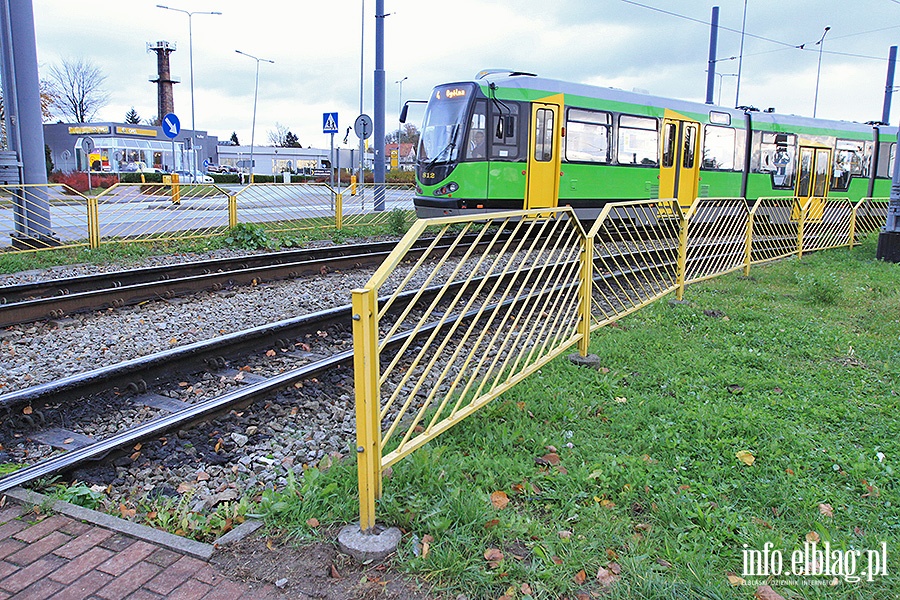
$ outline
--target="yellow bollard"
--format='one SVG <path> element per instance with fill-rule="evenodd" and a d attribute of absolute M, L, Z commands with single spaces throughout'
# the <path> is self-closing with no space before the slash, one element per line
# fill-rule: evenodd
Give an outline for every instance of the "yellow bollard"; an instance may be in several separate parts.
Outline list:
<path fill-rule="evenodd" d="M 97 197 L 91 196 L 87 198 L 87 214 L 88 234 L 89 246 L 92 250 L 99 247 L 100 241 L 98 201 Z"/>
<path fill-rule="evenodd" d="M 342 210 L 342 197 L 343 195 L 339 193 L 335 197 L 335 223 L 336 229 L 341 230 L 342 228 L 343 211 Z"/>
<path fill-rule="evenodd" d="M 228 195 L 228 204 L 229 226 L 231 228 L 235 227 L 238 223 L 237 208 L 237 195 Z"/>
<path fill-rule="evenodd" d="M 357 192 L 356 191 L 357 179 L 356 175 L 351 175 L 350 180 L 350 190 L 351 196 L 355 196 Z"/>

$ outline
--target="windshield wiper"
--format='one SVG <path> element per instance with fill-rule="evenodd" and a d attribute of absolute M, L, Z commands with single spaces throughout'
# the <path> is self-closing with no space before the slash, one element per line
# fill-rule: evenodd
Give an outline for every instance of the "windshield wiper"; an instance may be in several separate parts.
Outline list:
<path fill-rule="evenodd" d="M 444 147 L 426 167 L 425 170 L 430 170 L 441 158 L 447 151 L 447 150 L 451 150 L 452 155 L 452 150 L 455 146 L 456 137 L 459 129 L 459 124 L 457 123 L 454 127 L 449 143 Z"/>

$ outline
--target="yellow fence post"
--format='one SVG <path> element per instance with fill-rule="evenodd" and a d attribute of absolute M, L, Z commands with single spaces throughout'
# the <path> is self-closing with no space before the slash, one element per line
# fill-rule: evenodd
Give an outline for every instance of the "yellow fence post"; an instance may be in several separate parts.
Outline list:
<path fill-rule="evenodd" d="M 676 292 L 676 299 L 680 302 L 683 298 L 686 276 L 687 245 L 688 239 L 688 226 L 689 220 L 677 201 L 673 201 L 677 210 L 681 220 L 679 226 L 679 242 L 677 264 L 676 283 L 677 287 Z"/>
<path fill-rule="evenodd" d="M 749 276 L 752 259 L 753 226 L 754 224 L 754 214 L 752 210 L 748 213 L 745 237 L 744 264 L 744 268 L 743 273 L 745 277 Z"/>
<path fill-rule="evenodd" d="M 342 230 L 342 222 L 343 218 L 342 211 L 342 194 L 338 193 L 335 197 L 335 225 L 338 230 Z"/>
<path fill-rule="evenodd" d="M 357 179 L 356 175 L 351 175 L 350 180 L 350 190 L 351 196 L 355 196 L 357 192 L 356 188 L 357 186 Z"/>
<path fill-rule="evenodd" d="M 801 206 L 799 204 L 799 199 L 796 199 L 799 209 L 799 213 L 797 239 L 797 251 L 798 259 L 802 259 L 803 251 L 803 241 L 804 227 L 806 218 L 806 214 L 809 202 L 806 203 Z"/>
<path fill-rule="evenodd" d="M 375 524 L 375 502 L 381 495 L 381 467 L 380 372 L 378 346 L 378 316 L 377 291 L 373 289 L 354 289 L 352 293 L 352 323 L 354 346 L 354 379 L 356 402 L 358 481 L 360 501 L 360 529 L 364 532 L 371 532 Z"/>
<path fill-rule="evenodd" d="M 172 179 L 172 185 L 171 189 L 172 195 L 172 203 L 176 205 L 180 205 L 181 195 L 179 180 L 179 176 L 176 172 L 171 175 Z"/>
<path fill-rule="evenodd" d="M 578 344 L 579 354 L 585 358 L 589 352 L 591 321 L 591 312 L 593 285 L 593 258 L 594 252 L 593 237 L 586 235 L 582 238 L 582 248 L 579 290 L 579 309 L 580 315 L 578 327 L 580 338 Z"/>
<path fill-rule="evenodd" d="M 99 218 L 98 201 L 97 197 L 91 196 L 87 198 L 87 221 L 89 246 L 92 250 L 98 248 L 100 244 Z"/>
<path fill-rule="evenodd" d="M 235 227 L 238 223 L 237 208 L 237 195 L 228 195 L 228 213 L 229 227 L 231 228 Z"/>
<path fill-rule="evenodd" d="M 848 246 L 850 250 L 854 247 L 857 216 L 857 210 L 860 204 L 861 203 L 857 203 L 853 205 L 850 216 Z"/>

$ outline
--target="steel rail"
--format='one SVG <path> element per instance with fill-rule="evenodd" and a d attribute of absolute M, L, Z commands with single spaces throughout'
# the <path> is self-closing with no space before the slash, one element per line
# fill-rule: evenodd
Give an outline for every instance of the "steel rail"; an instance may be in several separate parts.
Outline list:
<path fill-rule="evenodd" d="M 353 361 L 353 353 L 351 349 L 272 377 L 218 397 L 203 401 L 181 410 L 139 425 L 78 449 L 71 450 L 41 461 L 0 478 L 0 493 L 33 480 L 63 472 L 89 460 L 101 459 L 111 452 L 161 435 L 177 428 L 183 428 L 214 414 L 219 414 L 235 406 L 249 403 L 259 397 L 289 386 L 304 379 Z M 416 337 L 430 335 L 435 329 L 447 325 L 439 321 L 427 324 L 415 331 L 408 331 L 396 334 L 386 344 L 387 349 L 397 347 L 411 336 Z M 501 303 L 489 305 L 490 309 L 501 308 L 524 303 L 545 295 L 556 293 L 575 284 L 569 283 L 543 292 L 527 294 L 520 298 L 508 299 Z M 456 317 L 463 321 L 486 315 L 477 309 Z"/>
<path fill-rule="evenodd" d="M 111 307 L 116 308 L 152 300 L 169 299 L 206 290 L 216 290 L 227 286 L 248 285 L 254 282 L 288 279 L 325 272 L 378 266 L 394 247 L 395 242 L 378 242 L 364 247 L 370 251 L 360 252 L 360 247 L 348 246 L 322 249 L 294 251 L 197 262 L 96 275 L 0 288 L 0 327 Z M 421 253 L 432 240 L 425 239 L 413 247 Z"/>

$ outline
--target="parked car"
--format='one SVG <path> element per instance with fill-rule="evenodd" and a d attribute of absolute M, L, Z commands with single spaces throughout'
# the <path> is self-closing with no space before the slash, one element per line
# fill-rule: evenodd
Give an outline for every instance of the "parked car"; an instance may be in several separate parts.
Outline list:
<path fill-rule="evenodd" d="M 186 170 L 179 170 L 175 172 L 179 175 L 179 183 L 214 183 L 214 179 L 210 176 L 198 171 L 191 172 Z"/>
<path fill-rule="evenodd" d="M 154 167 L 149 167 L 143 162 L 137 161 L 139 162 L 130 162 L 123 166 L 120 172 L 133 173 L 135 172 L 140 173 L 165 173 L 162 170 Z"/>

